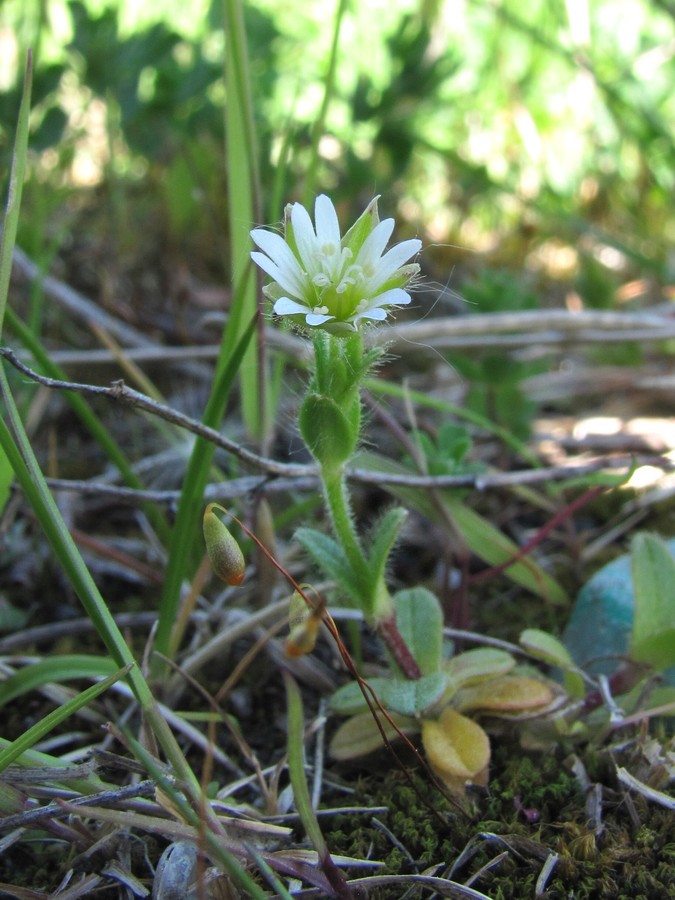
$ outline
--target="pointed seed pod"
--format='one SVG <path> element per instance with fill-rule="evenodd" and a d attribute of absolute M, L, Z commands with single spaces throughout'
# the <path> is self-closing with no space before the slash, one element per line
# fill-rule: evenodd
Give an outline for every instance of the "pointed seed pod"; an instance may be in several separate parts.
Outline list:
<path fill-rule="evenodd" d="M 238 544 L 222 521 L 215 513 L 216 508 L 225 511 L 217 504 L 209 504 L 204 512 L 203 523 L 203 531 L 208 554 L 214 572 L 228 585 L 238 586 L 242 583 L 245 572 L 245 562 L 243 554 Z"/>
<path fill-rule="evenodd" d="M 298 591 L 294 591 L 289 603 L 289 634 L 284 645 L 285 654 L 290 658 L 296 658 L 309 653 L 314 649 L 322 621 L 326 603 L 320 602 L 315 609 L 311 607 Z"/>

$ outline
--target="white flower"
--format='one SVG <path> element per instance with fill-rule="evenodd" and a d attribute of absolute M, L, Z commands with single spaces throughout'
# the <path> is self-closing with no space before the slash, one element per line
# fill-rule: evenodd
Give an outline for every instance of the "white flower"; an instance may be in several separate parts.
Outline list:
<path fill-rule="evenodd" d="M 387 317 L 387 307 L 407 305 L 411 298 L 404 288 L 419 271 L 417 263 L 405 263 L 421 249 L 421 241 L 413 239 L 395 245 L 382 255 L 394 228 L 394 219 L 378 220 L 377 196 L 342 238 L 334 204 L 326 195 L 319 195 L 315 203 L 315 226 L 304 206 L 298 203 L 287 205 L 285 213 L 285 237 L 263 228 L 251 230 L 251 237 L 261 252 L 253 251 L 250 256 L 273 280 L 263 291 L 273 302 L 276 315 L 303 316 L 307 326 L 322 327 L 337 333 L 356 330 L 361 319 L 381 321 Z"/>

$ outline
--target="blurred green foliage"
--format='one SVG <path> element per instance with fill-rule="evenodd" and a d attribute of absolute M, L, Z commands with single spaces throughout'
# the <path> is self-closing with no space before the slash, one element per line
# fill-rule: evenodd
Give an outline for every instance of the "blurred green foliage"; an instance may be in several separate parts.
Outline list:
<path fill-rule="evenodd" d="M 447 271 L 450 242 L 469 248 L 502 247 L 502 264 L 541 266 L 536 254 L 551 244 L 583 249 L 573 265 L 584 302 L 605 308 L 614 302 L 613 284 L 636 273 L 670 279 L 675 221 L 671 200 L 675 183 L 672 9 L 660 0 L 601 0 L 564 5 L 532 0 L 525 15 L 518 0 L 472 0 L 460 6 L 447 0 L 393 0 L 385 5 L 348 3 L 340 39 L 335 89 L 320 147 L 319 187 L 356 208 L 378 191 L 412 228 L 426 227 L 436 245 L 430 255 Z M 126 183 L 144 181 L 155 195 L 175 239 L 195 228 L 227 227 L 217 210 L 225 208 L 222 145 L 224 138 L 223 26 L 220 2 L 145 4 L 141 9 L 127 0 L 7 0 L 0 13 L 9 62 L 0 93 L 0 157 L 6 170 L 18 102 L 18 75 L 27 46 L 34 46 L 37 58 L 31 145 L 39 178 L 57 183 L 83 180 L 77 163 L 88 151 L 96 163 L 87 183 L 116 178 Z M 320 107 L 330 51 L 333 10 L 320 1 L 284 4 L 252 0 L 245 7 L 266 219 L 279 218 L 280 201 L 301 196 L 310 161 L 312 126 Z M 104 140 L 94 133 L 90 113 L 95 101 L 104 107 Z M 616 251 L 609 266 L 602 253 L 608 247 Z"/>
<path fill-rule="evenodd" d="M 521 386 L 522 380 L 547 369 L 547 360 L 540 355 L 533 359 L 520 359 L 506 352 L 488 351 L 469 355 L 452 355 L 450 359 L 452 364 L 470 384 L 465 400 L 466 408 L 509 430 L 521 441 L 529 437 L 531 421 L 536 411 L 536 404 L 527 397 Z M 477 313 L 500 312 L 515 312 L 536 309 L 540 305 L 536 294 L 514 273 L 498 268 L 486 268 L 477 276 L 469 279 L 462 286 L 463 299 L 468 303 L 467 309 Z"/>
<path fill-rule="evenodd" d="M 525 440 L 529 437 L 531 422 L 537 408 L 536 404 L 528 398 L 521 385 L 524 379 L 545 369 L 547 365 L 541 361 L 533 362 L 517 360 L 504 354 L 487 353 L 477 358 L 453 357 L 451 362 L 470 384 L 464 403 L 465 407 L 499 426 L 507 428 L 520 440 Z"/>

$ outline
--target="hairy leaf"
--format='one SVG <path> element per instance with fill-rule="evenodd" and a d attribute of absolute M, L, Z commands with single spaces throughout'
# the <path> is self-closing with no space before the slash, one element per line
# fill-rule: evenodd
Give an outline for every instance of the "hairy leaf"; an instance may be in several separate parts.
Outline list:
<path fill-rule="evenodd" d="M 452 658 L 445 663 L 444 668 L 450 679 L 452 685 L 457 689 L 475 684 L 508 673 L 515 665 L 515 660 L 508 652 L 499 649 L 486 647 L 466 651 Z"/>
<path fill-rule="evenodd" d="M 400 679 L 385 679 L 381 691 L 380 698 L 384 706 L 388 709 L 404 715 L 420 715 L 434 706 L 441 698 L 447 685 L 447 676 L 442 672 L 433 672 L 416 680 Z"/>
<path fill-rule="evenodd" d="M 423 674 L 427 675 L 438 671 L 441 665 L 442 653 L 442 631 L 443 625 L 442 612 L 437 597 L 425 588 L 417 587 L 397 592 L 393 598 L 398 629 L 403 639 L 415 658 Z"/>
<path fill-rule="evenodd" d="M 295 532 L 295 537 L 322 573 L 342 588 L 355 605 L 362 606 L 362 587 L 342 549 L 334 539 L 329 536 L 310 528 L 300 528 Z"/>
<path fill-rule="evenodd" d="M 395 507 L 386 512 L 376 524 L 372 530 L 370 537 L 371 541 L 370 551 L 368 557 L 369 567 L 373 585 L 375 585 L 383 578 L 389 555 L 393 546 L 396 541 L 408 515 L 406 509 Z"/>

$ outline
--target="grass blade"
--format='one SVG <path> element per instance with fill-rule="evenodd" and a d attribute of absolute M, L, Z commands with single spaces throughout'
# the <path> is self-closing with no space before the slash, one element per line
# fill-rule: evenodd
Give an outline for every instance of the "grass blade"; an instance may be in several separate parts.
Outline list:
<path fill-rule="evenodd" d="M 307 835 L 318 855 L 320 865 L 326 877 L 335 891 L 334 896 L 347 898 L 352 896 L 343 874 L 337 867 L 332 859 L 312 804 L 304 769 L 304 727 L 302 701 L 297 684 L 290 674 L 283 669 L 286 690 L 288 713 L 288 765 L 295 805 Z"/>
<path fill-rule="evenodd" d="M 258 317 L 257 280 L 250 276 L 250 228 L 261 217 L 257 146 L 256 142 L 245 26 L 242 0 L 224 0 L 226 50 L 225 71 L 227 96 L 226 111 L 226 142 L 232 283 L 235 290 L 226 332 L 227 345 L 231 348 L 242 335 L 245 324 L 254 316 Z M 267 431 L 267 409 L 264 346 L 260 332 L 257 339 L 247 348 L 240 374 L 242 415 L 248 433 L 260 440 Z M 257 324 L 261 330 L 264 322 L 261 316 Z"/>
<path fill-rule="evenodd" d="M 114 673 L 116 666 L 111 659 L 102 656 L 69 654 L 49 658 L 24 666 L 0 683 L 0 707 L 20 696 L 48 683 L 65 681 L 78 678 L 93 678 L 106 677 Z"/>
<path fill-rule="evenodd" d="M 22 192 L 26 165 L 33 67 L 32 55 L 29 50 L 27 60 L 23 90 L 9 180 L 8 197 L 0 245 L 0 340 L 2 336 L 4 320 L 12 268 L 12 258 L 18 227 Z M 13 475 L 9 461 L 4 451 L 0 447 L 0 511 L 4 508 L 8 498 Z"/>
<path fill-rule="evenodd" d="M 154 697 L 78 550 L 45 481 L 12 395 L 3 362 L 0 362 L 0 395 L 6 407 L 6 414 L 0 417 L 0 450 L 13 471 L 31 505 L 56 557 L 68 576 L 71 584 L 111 655 L 119 667 L 125 670 L 134 693 L 145 713 L 151 728 L 177 773 L 184 781 L 187 789 L 197 797 L 200 792 L 199 782 L 189 766 L 165 720 L 158 710 Z M 11 170 L 9 194 L 0 254 L 0 336 L 6 308 L 13 253 L 18 225 L 22 188 L 26 166 L 32 71 L 32 60 L 29 53 Z"/>
<path fill-rule="evenodd" d="M 32 62 L 32 55 L 29 50 L 27 61 L 23 91 L 19 114 L 10 174 L 7 206 L 0 249 L 0 337 L 2 332 L 12 267 L 12 257 L 18 228 L 21 200 L 26 167 L 33 67 Z"/>
<path fill-rule="evenodd" d="M 70 391 L 65 393 L 65 397 L 76 414 L 111 462 L 119 471 L 126 484 L 134 489 L 141 490 L 146 486 L 135 473 L 126 456 L 105 425 L 85 400 L 79 395 Z M 65 371 L 53 362 L 31 330 L 16 314 L 11 308 L 7 306 L 6 317 L 9 327 L 31 353 L 45 374 L 57 380 L 68 380 Z M 169 539 L 165 520 L 154 505 L 146 504 L 144 510 L 153 526 L 162 537 Z"/>
<path fill-rule="evenodd" d="M 177 614 L 183 580 L 190 574 L 192 552 L 197 540 L 201 540 L 200 522 L 203 510 L 203 496 L 215 447 L 206 440 L 198 438 L 195 442 L 187 468 L 168 555 L 168 563 L 155 643 L 155 649 L 165 656 L 170 656 L 171 646 L 171 633 Z M 229 393 L 255 327 L 255 320 L 252 320 L 224 366 L 217 372 L 203 418 L 204 424 L 217 428 L 223 415 Z"/>
<path fill-rule="evenodd" d="M 129 673 L 131 666 L 125 666 L 107 677 L 102 681 L 88 688 L 41 719 L 18 738 L 0 751 L 0 773 L 46 735 L 109 688 L 113 684 Z"/>

